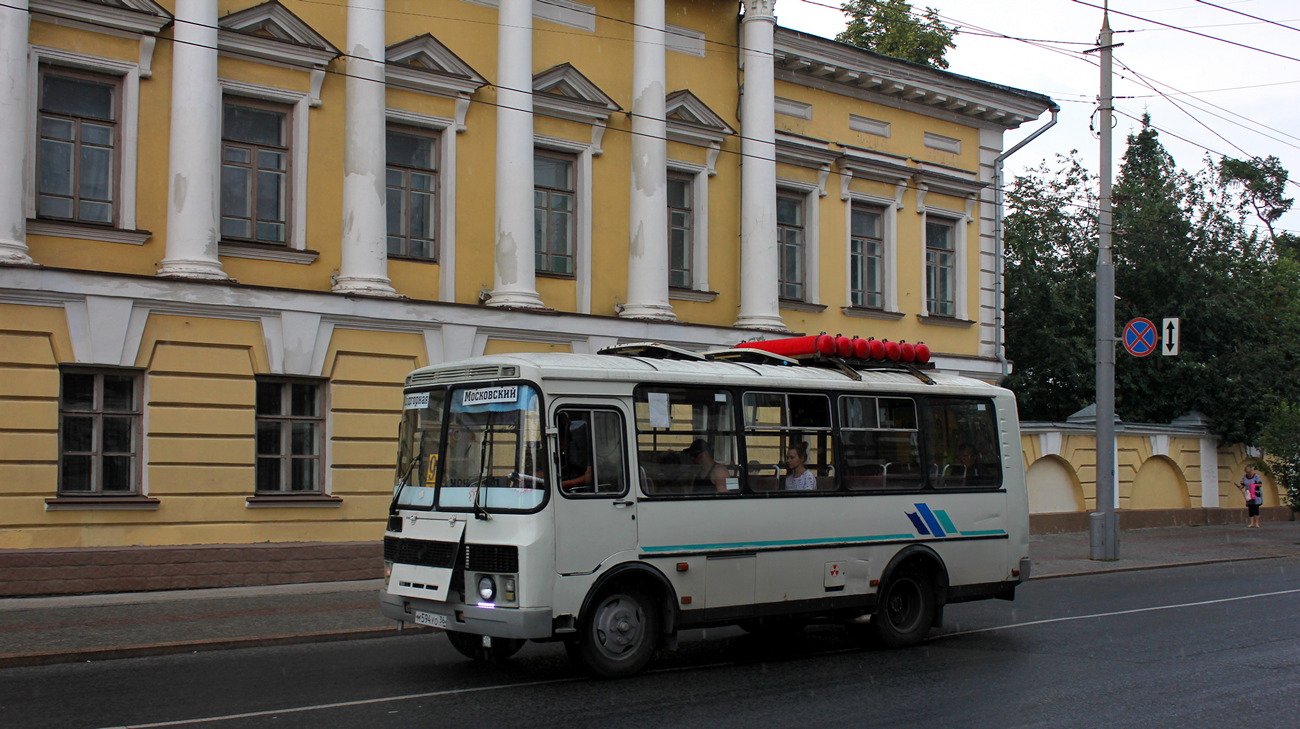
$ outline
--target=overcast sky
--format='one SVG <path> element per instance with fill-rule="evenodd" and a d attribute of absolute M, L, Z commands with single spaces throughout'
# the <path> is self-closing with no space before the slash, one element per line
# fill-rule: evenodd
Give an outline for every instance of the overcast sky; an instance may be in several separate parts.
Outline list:
<path fill-rule="evenodd" d="M 1300 179 L 1300 4 L 1294 0 L 1110 0 L 1110 24 L 1116 35 L 1114 92 L 1116 112 L 1114 145 L 1117 170 L 1127 135 L 1140 127 L 1136 119 L 1147 111 L 1178 166 L 1193 172 L 1202 168 L 1205 155 L 1242 157 L 1277 155 L 1294 180 Z M 1094 54 L 1082 53 L 1095 43 L 1103 20 L 1100 0 L 912 0 L 914 8 L 934 7 L 945 23 L 963 28 L 947 58 L 952 72 L 1048 95 L 1062 107 L 1057 125 L 1007 161 L 1010 175 L 1077 148 L 1091 171 L 1098 172 L 1098 140 L 1089 130 L 1099 90 L 1099 73 Z M 846 21 L 835 0 L 777 0 L 775 11 L 780 25 L 831 38 L 842 30 Z M 1046 116 L 1006 135 L 1008 148 L 1048 120 Z M 1300 233 L 1300 208 L 1283 219 L 1283 227 Z M 1293 181 L 1289 194 L 1300 199 L 1300 188 Z M 1248 17 L 1242 13 L 1291 27 L 1284 27 Z"/>

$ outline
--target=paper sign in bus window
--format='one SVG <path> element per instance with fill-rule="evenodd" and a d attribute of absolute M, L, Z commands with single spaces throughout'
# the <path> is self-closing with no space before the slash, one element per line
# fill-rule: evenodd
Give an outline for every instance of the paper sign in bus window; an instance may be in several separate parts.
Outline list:
<path fill-rule="evenodd" d="M 438 458 L 438 454 L 430 454 L 428 457 L 428 463 L 424 481 L 427 486 L 436 486 L 436 478 Z"/>

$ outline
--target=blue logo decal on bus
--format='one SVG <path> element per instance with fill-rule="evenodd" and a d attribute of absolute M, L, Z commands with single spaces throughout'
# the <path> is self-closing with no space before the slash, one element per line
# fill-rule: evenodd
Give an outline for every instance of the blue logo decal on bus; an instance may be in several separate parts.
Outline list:
<path fill-rule="evenodd" d="M 1006 534 L 1005 530 L 1000 529 L 972 531 L 959 531 L 945 510 L 932 510 L 927 503 L 914 503 L 916 512 L 905 512 L 917 533 L 922 536 L 933 536 L 939 538 L 958 536 L 989 536 Z"/>

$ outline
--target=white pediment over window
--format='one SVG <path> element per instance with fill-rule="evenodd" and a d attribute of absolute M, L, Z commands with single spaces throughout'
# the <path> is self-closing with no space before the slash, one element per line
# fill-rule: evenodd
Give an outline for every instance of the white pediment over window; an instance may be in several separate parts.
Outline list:
<path fill-rule="evenodd" d="M 219 20 L 219 50 L 235 57 L 248 57 L 294 66 L 323 67 L 341 54 L 340 50 L 279 2 L 271 1 L 227 15 Z"/>
<path fill-rule="evenodd" d="M 386 51 L 386 79 L 390 85 L 451 97 L 471 94 L 488 83 L 486 79 L 430 34 L 426 33 L 389 46 Z"/>
<path fill-rule="evenodd" d="M 40 21 L 44 15 L 84 22 L 95 26 L 142 34 L 156 34 L 173 20 L 172 14 L 152 0 L 32 0 L 29 5 L 33 20 Z"/>
<path fill-rule="evenodd" d="M 665 110 L 669 140 L 705 146 L 712 144 L 720 144 L 724 138 L 735 133 L 734 129 L 689 90 L 678 90 L 667 95 Z"/>
<path fill-rule="evenodd" d="M 605 124 L 612 113 L 622 110 L 619 105 L 569 63 L 564 63 L 535 75 L 533 81 L 533 102 L 535 108 L 549 115 L 590 124 Z"/>

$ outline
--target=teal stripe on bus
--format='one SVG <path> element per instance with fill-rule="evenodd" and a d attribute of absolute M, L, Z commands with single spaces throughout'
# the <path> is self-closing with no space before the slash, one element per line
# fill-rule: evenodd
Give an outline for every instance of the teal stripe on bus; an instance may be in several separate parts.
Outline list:
<path fill-rule="evenodd" d="M 861 543 L 892 540 L 917 540 L 916 534 L 891 534 L 883 535 L 837 538 L 827 538 L 807 540 L 774 540 L 768 541 L 683 545 L 653 546 L 644 546 L 640 548 L 642 552 L 649 553 L 754 548 L 812 546 L 826 544 L 842 544 Z M 961 536 L 1005 536 L 1007 532 L 1000 530 L 957 531 Z M 944 541 L 944 539 L 932 540 L 935 541 Z"/>
<path fill-rule="evenodd" d="M 684 545 L 656 546 L 641 546 L 641 552 L 663 552 L 689 550 L 754 548 L 763 547 L 786 547 L 825 544 L 836 544 L 905 539 L 915 539 L 915 534 L 900 534 L 804 540 L 775 540 L 769 541 Z"/>

